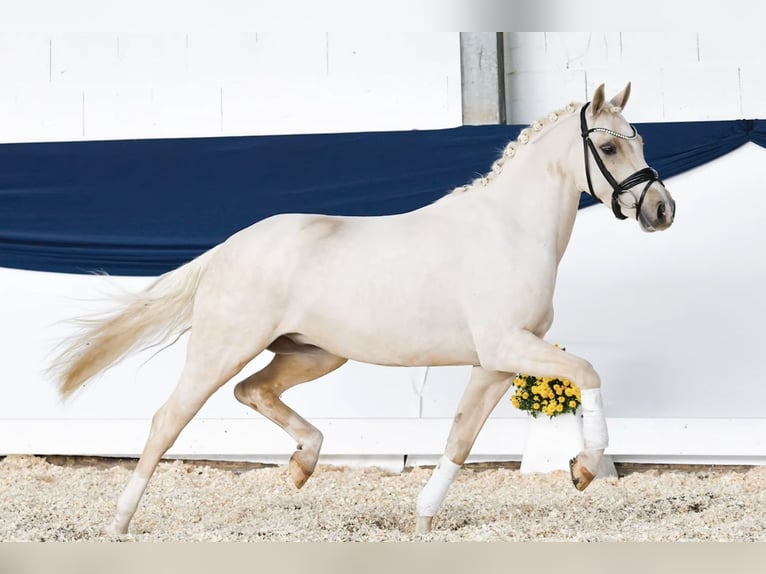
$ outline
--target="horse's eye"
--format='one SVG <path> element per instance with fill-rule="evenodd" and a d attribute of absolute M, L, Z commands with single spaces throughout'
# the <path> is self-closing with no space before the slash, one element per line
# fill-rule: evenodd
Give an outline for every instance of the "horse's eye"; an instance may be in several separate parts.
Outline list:
<path fill-rule="evenodd" d="M 611 155 L 615 154 L 617 150 L 615 145 L 612 143 L 606 143 L 599 147 L 603 153 L 607 155 Z"/>

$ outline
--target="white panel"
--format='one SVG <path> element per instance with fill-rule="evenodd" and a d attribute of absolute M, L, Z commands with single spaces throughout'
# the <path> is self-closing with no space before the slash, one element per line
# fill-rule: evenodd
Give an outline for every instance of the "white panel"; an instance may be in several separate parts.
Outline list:
<path fill-rule="evenodd" d="M 439 77 L 454 76 L 459 70 L 460 47 L 459 36 L 451 33 L 433 33 L 428 35 L 428 42 L 418 41 L 423 38 L 419 33 L 343 32 L 328 33 L 328 54 L 327 67 L 330 74 L 350 74 L 357 77 L 374 76 L 388 76 L 395 77 L 403 74 L 414 77 L 426 75 Z M 413 55 L 413 48 L 417 44 L 417 53 Z"/>
<path fill-rule="evenodd" d="M 333 418 L 344 419 L 363 418 L 367 419 L 390 418 L 415 418 L 419 416 L 418 405 L 419 369 L 392 367 L 383 367 L 354 362 L 350 362 L 318 381 L 296 387 L 286 392 L 283 397 L 285 402 L 306 418 Z"/>
<path fill-rule="evenodd" d="M 213 86 L 179 85 L 175 86 L 161 86 L 153 89 L 153 120 L 155 127 L 154 137 L 187 137 L 220 135 L 222 120 L 222 92 L 220 88 Z"/>
<path fill-rule="evenodd" d="M 263 72 L 258 66 L 258 57 L 263 47 L 263 38 L 259 41 L 259 35 L 254 32 L 218 32 L 220 33 L 192 34 L 188 35 L 188 74 L 196 83 L 210 83 L 220 85 L 225 82 L 240 81 L 255 81 Z M 306 47 L 310 50 L 317 49 L 315 45 Z M 278 59 L 281 54 L 275 53 Z"/>
<path fill-rule="evenodd" d="M 449 418 L 454 417 L 460 399 L 468 383 L 471 371 L 471 366 L 461 366 L 457 367 L 429 367 L 426 375 L 421 385 L 421 416 L 425 418 Z"/>
<path fill-rule="evenodd" d="M 9 142 L 81 139 L 83 131 L 83 91 L 76 87 L 47 85 L 43 86 L 21 85 L 0 86 L 0 142 Z"/>
<path fill-rule="evenodd" d="M 37 84 L 48 83 L 50 79 L 50 42 L 48 37 L 40 35 L 7 34 L 9 35 L 0 35 L 0 78 L 3 78 L 3 84 L 23 84 L 32 83 Z"/>
<path fill-rule="evenodd" d="M 166 397 L 173 380 L 155 382 L 143 390 L 135 381 L 143 374 L 139 366 L 146 358 L 133 357 L 88 385 L 87 391 L 68 403 L 62 405 L 46 372 L 56 344 L 73 330 L 64 320 L 103 308 L 103 305 L 87 304 L 88 299 L 100 299 L 105 291 L 103 282 L 96 284 L 97 278 L 91 276 L 43 273 L 0 268 L 0 315 L 3 319 L 2 340 L 22 341 L 12 354 L 5 356 L 9 376 L 16 388 L 13 401 L 0 401 L 0 418 L 22 418 L 150 416 Z M 123 278 L 119 282 L 124 289 L 137 289 L 149 283 L 150 278 Z M 123 390 L 116 383 L 121 373 L 125 373 Z M 163 382 L 167 390 L 159 395 Z M 165 359 L 167 355 L 159 355 L 158 361 Z"/>
<path fill-rule="evenodd" d="M 116 74 L 116 81 L 122 87 L 128 86 L 135 88 L 139 87 L 182 83 L 189 79 L 189 68 L 187 50 L 188 38 L 187 34 L 173 34 L 168 33 L 149 35 L 124 34 L 117 37 L 118 55 L 118 62 Z M 102 78 L 90 79 L 92 83 Z"/>
<path fill-rule="evenodd" d="M 0 452 L 12 454 L 67 454 L 136 456 L 142 451 L 151 423 L 150 419 L 94 420 L 68 420 L 56 419 L 18 420 L 0 419 Z M 324 434 L 323 455 L 388 455 L 397 454 L 430 455 L 442 452 L 452 419 L 418 419 L 310 419 Z M 197 417 L 187 426 L 169 452 L 169 456 L 219 457 L 238 458 L 289 455 L 295 448 L 295 441 L 280 428 L 263 418 L 253 419 L 231 418 L 224 419 Z M 476 443 L 475 454 L 517 455 L 522 452 L 528 423 L 528 419 L 490 420 Z"/>
<path fill-rule="evenodd" d="M 548 32 L 509 32 L 504 34 L 504 55 L 506 71 L 517 73 L 523 72 L 555 70 L 560 68 L 560 63 L 547 53 L 548 41 Z"/>
<path fill-rule="evenodd" d="M 719 30 L 714 32 L 699 32 L 699 41 L 700 61 L 707 63 L 750 63 L 757 62 L 764 63 L 766 59 L 766 37 L 762 34 L 754 34 L 743 31 L 739 33 L 723 33 Z"/>
<path fill-rule="evenodd" d="M 95 83 L 104 84 L 114 83 L 117 76 L 118 52 L 118 36 L 109 34 L 84 34 L 78 35 L 53 36 L 51 40 L 51 83 L 78 86 Z"/>
<path fill-rule="evenodd" d="M 130 85 L 132 86 L 89 87 L 84 90 L 84 137 L 88 139 L 108 139 L 118 135 L 121 139 L 146 137 L 156 133 L 157 127 L 154 111 L 154 91 L 151 86 Z"/>
<path fill-rule="evenodd" d="M 313 78 L 327 75 L 327 51 L 328 33 L 324 32 L 258 32 L 256 39 L 256 44 L 254 68 L 255 77 L 260 80 L 274 76 L 291 76 L 296 77 L 305 76 L 310 79 L 304 87 L 308 89 Z"/>
<path fill-rule="evenodd" d="M 260 81 L 255 85 L 226 85 L 223 89 L 223 132 L 229 134 L 249 134 L 374 131 L 445 128 L 460 124 L 459 87 L 449 83 L 447 77 L 437 78 L 424 77 L 412 79 L 404 87 L 384 77 L 324 76 L 307 85 L 300 78 L 280 76 Z"/>
<path fill-rule="evenodd" d="M 457 367 L 429 367 L 422 393 L 421 417 L 426 418 L 449 418 L 454 417 L 460 399 L 468 383 L 472 367 L 461 366 Z M 501 399 L 491 415 L 495 418 L 523 418 L 528 416 L 512 406 L 510 402 L 511 389 Z"/>
<path fill-rule="evenodd" d="M 246 135 L 256 135 L 278 133 L 295 133 L 300 130 L 296 125 L 306 125 L 306 132 L 321 131 L 312 128 L 318 123 L 322 122 L 325 118 L 314 118 L 306 109 L 304 102 L 306 95 L 300 80 L 290 77 L 276 77 L 269 80 L 262 79 L 253 84 L 224 84 L 222 91 L 222 129 L 225 134 Z M 305 103 L 310 106 L 317 91 L 313 90 L 311 101 Z"/>
<path fill-rule="evenodd" d="M 741 66 L 739 71 L 740 77 L 742 110 L 741 117 L 748 119 L 759 119 L 766 118 L 766 76 L 763 72 L 765 64 L 749 63 Z"/>
<path fill-rule="evenodd" d="M 213 86 L 201 86 L 190 84 L 158 85 L 153 87 L 138 84 L 118 86 L 87 86 L 84 90 L 83 101 L 84 117 L 83 134 L 86 139 L 108 139 L 216 136 L 221 135 L 222 113 L 222 93 L 220 88 Z"/>
<path fill-rule="evenodd" d="M 676 31 L 672 33 L 664 32 L 657 32 L 638 31 L 634 32 L 621 32 L 622 62 L 624 64 L 636 64 L 654 67 L 675 67 L 690 66 L 699 62 L 698 47 L 698 34 L 694 32 Z"/>
<path fill-rule="evenodd" d="M 543 116 L 573 101 L 582 102 L 586 100 L 586 72 L 578 70 L 576 71 L 546 72 L 527 72 L 513 73 L 506 76 L 507 98 L 511 112 L 508 122 L 515 123 L 528 124 Z"/>
<path fill-rule="evenodd" d="M 610 446 L 606 452 L 617 462 L 650 462 L 724 464 L 766 464 L 766 419 L 649 419 L 609 418 Z M 136 457 L 143 448 L 150 424 L 148 420 L 0 420 L 0 452 L 11 454 L 77 454 Z M 413 420 L 409 419 L 347 420 L 312 419 L 312 423 L 322 430 L 325 438 L 322 448 L 323 457 L 358 457 L 361 452 L 367 457 L 407 456 L 409 464 L 434 464 L 442 452 L 452 419 Z M 278 427 L 265 420 L 219 419 L 198 419 L 188 425 L 168 453 L 168 457 L 249 460 L 284 463 L 295 448 L 295 442 Z M 478 437 L 469 460 L 519 460 L 524 450 L 530 419 L 490 419 Z"/>
<path fill-rule="evenodd" d="M 741 118 L 741 107 L 738 70 L 736 64 L 727 64 L 713 65 L 699 64 L 694 66 L 682 67 L 666 67 L 662 69 L 664 116 L 664 121 L 697 121 Z"/>
<path fill-rule="evenodd" d="M 610 65 L 620 65 L 622 58 L 622 48 L 621 37 L 619 33 L 579 32 L 565 32 L 552 33 L 548 32 L 545 36 L 547 57 L 558 63 L 559 69 L 564 70 L 576 69 L 591 70 Z"/>

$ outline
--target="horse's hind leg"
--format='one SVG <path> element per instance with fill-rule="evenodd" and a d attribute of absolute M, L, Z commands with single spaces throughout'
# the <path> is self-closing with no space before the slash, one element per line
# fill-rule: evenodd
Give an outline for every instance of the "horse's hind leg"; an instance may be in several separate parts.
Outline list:
<path fill-rule="evenodd" d="M 416 532 L 422 534 L 430 531 L 433 517 L 439 510 L 449 487 L 455 479 L 458 471 L 467 458 L 474 443 L 481 429 L 492 411 L 511 384 L 512 376 L 504 372 L 488 371 L 480 367 L 474 367 L 468 384 L 460 401 L 448 439 L 444 454 L 429 480 L 419 494 L 416 507 Z"/>
<path fill-rule="evenodd" d="M 319 348 L 304 346 L 309 350 L 292 354 L 276 354 L 272 362 L 263 369 L 237 384 L 234 391 L 236 398 L 242 403 L 254 409 L 284 429 L 297 443 L 297 448 L 289 462 L 289 470 L 291 478 L 297 488 L 301 488 L 312 474 L 316 466 L 323 439 L 321 432 L 279 399 L 282 393 L 293 386 L 313 380 L 336 369 L 345 363 L 346 359 L 331 354 Z"/>
<path fill-rule="evenodd" d="M 267 342 L 263 341 L 262 346 L 237 344 L 234 340 L 212 336 L 219 333 L 224 324 L 217 320 L 210 321 L 200 320 L 191 333 L 183 372 L 176 387 L 166 402 L 161 406 L 153 417 L 150 432 L 143 451 L 128 484 L 118 499 L 114 521 L 106 528 L 109 534 L 125 534 L 148 482 L 162 456 L 172 445 L 182 430 L 216 390 L 240 371 L 243 366 L 266 346 Z"/>

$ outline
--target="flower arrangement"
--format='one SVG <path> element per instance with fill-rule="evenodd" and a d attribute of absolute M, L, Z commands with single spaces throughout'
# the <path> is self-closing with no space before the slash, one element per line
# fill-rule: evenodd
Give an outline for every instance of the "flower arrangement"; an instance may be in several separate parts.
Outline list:
<path fill-rule="evenodd" d="M 543 414 L 552 417 L 565 413 L 575 413 L 581 401 L 580 389 L 569 380 L 562 378 L 540 378 L 530 375 L 518 374 L 514 381 L 515 392 L 511 398 L 512 405 L 521 410 L 527 411 L 534 417 Z"/>

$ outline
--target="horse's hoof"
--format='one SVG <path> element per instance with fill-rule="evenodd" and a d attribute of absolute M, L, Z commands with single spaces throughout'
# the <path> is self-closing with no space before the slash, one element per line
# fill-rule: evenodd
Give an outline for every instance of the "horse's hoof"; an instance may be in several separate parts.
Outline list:
<path fill-rule="evenodd" d="M 416 534 L 426 534 L 431 531 L 433 516 L 418 516 L 416 520 L 416 528 L 415 530 Z"/>
<path fill-rule="evenodd" d="M 304 450 L 299 450 L 294 452 L 289 461 L 289 473 L 292 480 L 297 489 L 301 489 L 313 473 L 316 465 L 316 457 L 312 460 L 307 460 L 309 458 Z"/>
<path fill-rule="evenodd" d="M 579 456 L 573 458 L 569 461 L 570 471 L 572 481 L 575 487 L 578 491 L 582 491 L 586 489 L 593 480 L 595 476 L 589 469 L 579 462 Z"/>

